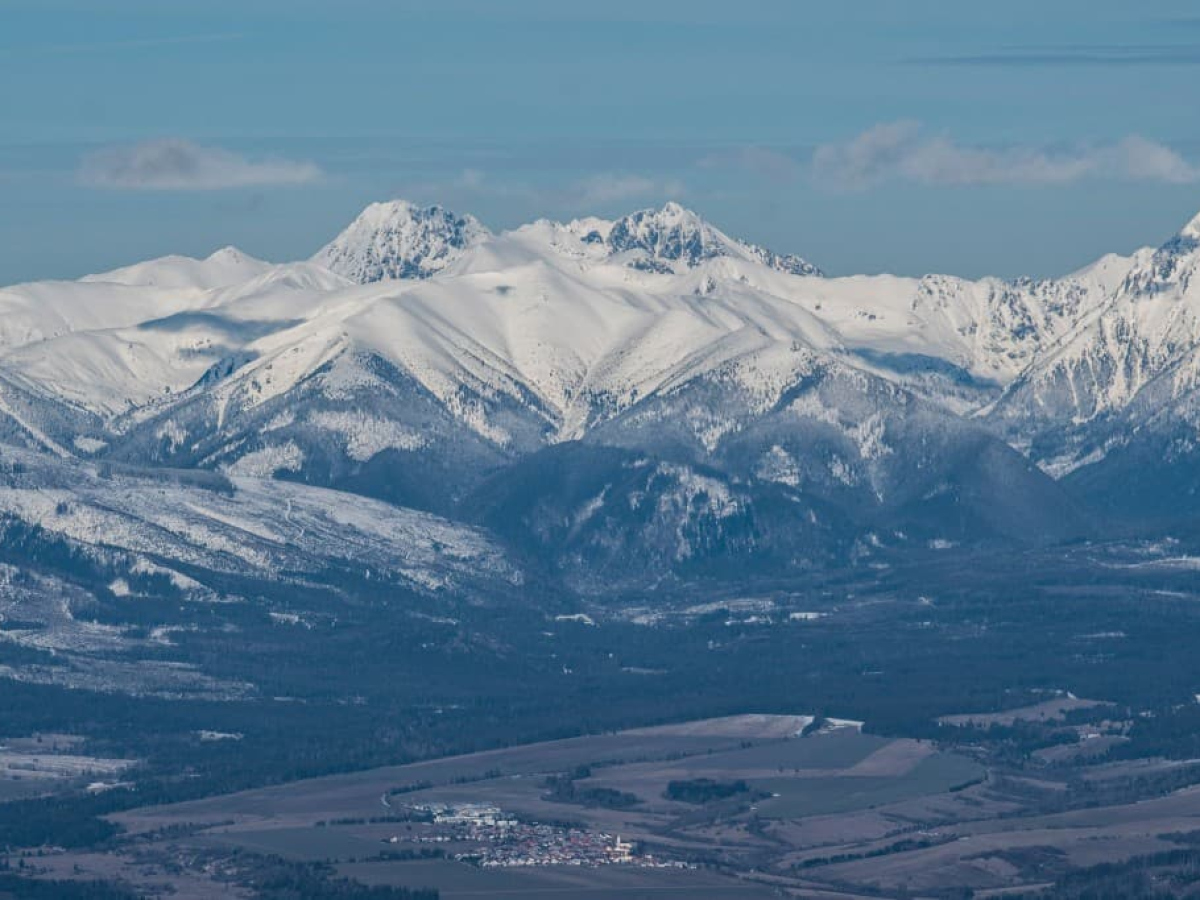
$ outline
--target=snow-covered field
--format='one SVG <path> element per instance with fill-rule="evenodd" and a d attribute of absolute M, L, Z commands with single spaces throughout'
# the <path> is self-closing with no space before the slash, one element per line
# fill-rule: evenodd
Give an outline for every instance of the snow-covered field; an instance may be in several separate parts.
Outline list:
<path fill-rule="evenodd" d="M 22 471 L 0 478 L 0 513 L 85 547 L 126 552 L 130 560 L 128 576 L 162 574 L 186 593 L 204 596 L 204 585 L 194 577 L 178 572 L 176 566 L 278 579 L 317 576 L 331 565 L 349 564 L 429 590 L 462 587 L 479 577 L 517 585 L 522 576 L 486 534 L 427 514 L 344 493 L 258 477 L 233 476 L 226 489 L 197 487 L 168 477 L 150 478 L 134 474 L 100 474 L 98 465 L 54 463 L 34 453 L 5 448 L 0 460 Z"/>

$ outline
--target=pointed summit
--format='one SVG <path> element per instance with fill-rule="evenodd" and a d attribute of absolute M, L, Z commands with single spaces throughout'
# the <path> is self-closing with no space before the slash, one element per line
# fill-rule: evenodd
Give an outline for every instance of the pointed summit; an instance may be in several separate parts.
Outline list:
<path fill-rule="evenodd" d="M 684 263 L 687 267 L 694 266 L 705 260 L 724 255 L 730 239 L 705 222 L 695 213 L 674 202 L 668 202 L 660 210 L 646 209 L 638 211 L 617 220 L 609 232 L 607 242 L 613 254 L 640 250 L 654 260 Z"/>
<path fill-rule="evenodd" d="M 226 246 L 201 259 L 176 255 L 171 255 L 96 274 L 85 276 L 80 280 L 84 282 L 105 282 L 130 286 L 207 290 L 229 286 L 260 276 L 271 268 L 271 264 L 248 255 L 235 247 Z"/>
<path fill-rule="evenodd" d="M 205 262 L 233 265 L 242 265 L 250 258 L 238 248 L 231 245 L 227 245 L 213 252 L 206 258 Z"/>
<path fill-rule="evenodd" d="M 1195 281 L 1194 276 L 1200 266 L 1200 215 L 1196 215 L 1181 230 L 1130 271 L 1124 285 L 1125 292 L 1131 294 L 1156 295 L 1175 290 L 1188 294 L 1188 287 Z"/>
<path fill-rule="evenodd" d="M 460 257 L 471 247 L 490 235 L 489 231 L 473 216 L 456 214 L 439 206 L 420 207 L 403 200 L 371 204 L 339 235 L 312 257 L 312 261 L 358 283 L 367 283 L 391 279 L 422 279 L 435 275 Z"/>
<path fill-rule="evenodd" d="M 631 267 L 654 271 L 674 271 L 680 266 L 690 268 L 717 257 L 729 257 L 754 261 L 779 271 L 808 276 L 821 274 L 817 267 L 797 256 L 778 254 L 764 248 L 730 237 L 704 220 L 700 215 L 672 200 L 658 210 L 648 209 L 637 211 L 614 222 L 605 240 L 612 254 L 629 253 Z"/>
<path fill-rule="evenodd" d="M 1198 214 L 1188 222 L 1181 230 L 1177 236 L 1177 240 L 1181 239 L 1196 242 L 1200 242 L 1200 214 Z"/>

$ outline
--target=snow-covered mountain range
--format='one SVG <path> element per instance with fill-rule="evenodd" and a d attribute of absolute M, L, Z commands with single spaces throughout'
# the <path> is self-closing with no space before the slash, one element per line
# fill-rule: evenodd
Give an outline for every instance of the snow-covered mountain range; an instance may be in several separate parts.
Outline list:
<path fill-rule="evenodd" d="M 1058 540 L 1089 533 L 1087 506 L 1186 517 L 1200 466 L 1200 218 L 1158 249 L 1107 257 L 1073 274 L 1049 281 L 876 276 L 827 277 L 806 260 L 738 241 L 677 203 L 608 220 L 544 221 L 494 234 L 472 217 L 398 201 L 374 204 L 309 261 L 270 265 L 229 247 L 201 260 L 170 256 L 71 282 L 25 283 L 0 290 L 0 442 L 69 466 L 213 471 L 245 484 L 279 479 L 360 494 L 486 528 L 513 551 L 583 586 L 618 570 L 630 582 L 718 570 L 737 561 L 790 569 L 901 549 L 982 540 Z M 0 510 L 23 517 L 31 506 L 6 501 L 0 485 Z M 1159 499 L 1129 498 L 1132 477 Z"/>

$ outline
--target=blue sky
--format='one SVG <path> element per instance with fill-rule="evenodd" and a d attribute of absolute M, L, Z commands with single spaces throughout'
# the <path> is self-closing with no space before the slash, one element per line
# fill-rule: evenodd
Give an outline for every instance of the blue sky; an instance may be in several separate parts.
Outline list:
<path fill-rule="evenodd" d="M 307 257 L 371 200 L 400 196 L 473 212 L 495 229 L 542 216 L 612 215 L 676 198 L 734 234 L 811 259 L 831 272 L 1055 274 L 1077 267 L 1102 253 L 1161 241 L 1200 209 L 1200 12 L 1192 0 L 1008 0 L 1004 4 L 923 0 L 544 2 L 540 0 L 439 0 L 404 2 L 281 0 L 105 0 L 0 0 L 0 282 L 74 276 L 169 252 L 205 254 L 229 242 L 272 260 Z"/>

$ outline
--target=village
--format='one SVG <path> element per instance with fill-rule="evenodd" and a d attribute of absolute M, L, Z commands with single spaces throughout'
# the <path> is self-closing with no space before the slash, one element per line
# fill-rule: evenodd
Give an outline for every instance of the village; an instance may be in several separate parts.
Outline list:
<path fill-rule="evenodd" d="M 470 849 L 454 853 L 453 859 L 486 868 L 560 866 L 593 867 L 623 865 L 645 868 L 692 868 L 691 864 L 657 859 L 650 854 L 640 853 L 635 845 L 619 836 L 562 825 L 520 821 L 496 806 L 484 802 L 448 805 L 434 804 L 411 807 L 413 812 L 431 817 L 434 833 L 407 841 L 470 845 Z M 391 837 L 389 843 L 399 843 L 401 838 Z"/>

